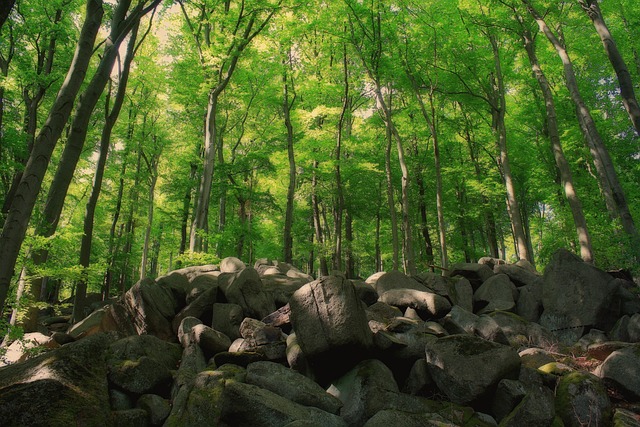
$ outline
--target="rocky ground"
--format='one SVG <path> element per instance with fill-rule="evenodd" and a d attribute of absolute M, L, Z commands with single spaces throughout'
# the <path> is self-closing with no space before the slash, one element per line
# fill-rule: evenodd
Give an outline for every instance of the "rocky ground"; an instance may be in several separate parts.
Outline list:
<path fill-rule="evenodd" d="M 398 272 L 376 273 L 365 281 L 349 280 L 339 273 L 316 280 L 287 264 L 262 259 L 250 268 L 236 258 L 227 258 L 218 266 L 191 267 L 136 284 L 121 298 L 95 310 L 83 321 L 70 327 L 65 316 L 42 319 L 43 333 L 29 334 L 11 345 L 0 373 L 0 424 L 4 426 L 370 426 L 640 426 L 640 301 L 635 283 L 597 269 L 567 251 L 558 251 L 541 274 L 526 263 L 509 264 L 487 257 L 477 264 L 457 264 L 446 278 L 429 272 L 410 277 Z"/>

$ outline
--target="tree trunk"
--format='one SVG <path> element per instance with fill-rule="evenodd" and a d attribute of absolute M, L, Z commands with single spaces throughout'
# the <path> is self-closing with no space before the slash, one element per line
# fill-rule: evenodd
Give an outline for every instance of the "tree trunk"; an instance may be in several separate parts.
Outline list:
<path fill-rule="evenodd" d="M 578 237 L 580 248 L 581 257 L 586 262 L 593 263 L 593 252 L 589 233 L 581 202 L 574 187 L 572 175 L 570 167 L 564 155 L 561 143 L 557 120 L 557 116 L 551 87 L 539 63 L 535 50 L 534 40 L 529 30 L 523 29 L 522 37 L 527 54 L 535 77 L 543 94 L 547 116 L 547 127 L 552 150 L 561 179 L 561 184 L 570 207 Z"/>
<path fill-rule="evenodd" d="M 0 5 L 0 30 L 6 21 L 13 7 L 16 2 L 16 0 L 4 0 Z"/>
<path fill-rule="evenodd" d="M 531 5 L 528 0 L 522 0 L 529 12 L 536 21 L 540 29 L 551 43 L 561 59 L 563 64 L 566 85 L 569 91 L 572 100 L 576 107 L 576 115 L 582 131 L 593 158 L 606 206 L 612 218 L 619 218 L 625 232 L 631 240 L 632 252 L 636 260 L 640 260 L 640 237 L 629 208 L 624 191 L 620 183 L 608 151 L 596 127 L 590 112 L 580 93 L 572 62 L 563 44 L 548 26 L 545 21 Z"/>
<path fill-rule="evenodd" d="M 296 169 L 294 147 L 294 139 L 293 126 L 291 121 L 290 112 L 296 98 L 296 94 L 290 101 L 289 88 L 289 82 L 288 73 L 285 71 L 283 75 L 283 98 L 282 105 L 287 136 L 286 135 L 289 167 L 289 178 L 283 235 L 284 243 L 284 261 L 291 264 L 293 260 L 293 239 L 292 234 L 293 222 L 294 200 L 296 181 Z M 284 67 L 289 67 L 286 63 Z"/>
<path fill-rule="evenodd" d="M 183 200 L 183 204 L 181 222 L 181 238 L 179 250 L 179 254 L 183 254 L 187 248 L 189 232 L 188 231 L 189 214 L 191 203 L 193 191 L 193 187 L 190 185 L 188 189 L 185 191 L 185 195 Z M 197 165 L 193 162 L 190 164 L 189 181 L 191 183 L 195 180 L 197 171 Z"/>
<path fill-rule="evenodd" d="M 427 216 L 427 207 L 425 197 L 426 191 L 423 178 L 421 172 L 415 173 L 419 194 L 419 206 L 421 225 L 421 231 L 424 241 L 425 259 L 430 271 L 434 272 L 434 262 L 433 245 L 430 234 Z"/>
<path fill-rule="evenodd" d="M 345 209 L 345 238 L 346 242 L 345 253 L 345 271 L 347 279 L 355 279 L 355 261 L 353 251 L 353 219 L 349 208 Z"/>
<path fill-rule="evenodd" d="M 150 174 L 151 172 L 149 191 L 148 198 L 149 196 L 149 203 L 147 213 L 147 219 L 143 249 L 140 270 L 140 280 L 147 278 L 147 266 L 149 257 L 149 253 L 151 241 L 151 234 L 153 222 L 154 210 L 155 188 L 158 176 L 157 171 L 157 160 L 153 159 L 151 162 Z"/>
<path fill-rule="evenodd" d="M 640 108 L 636 97 L 632 80 L 628 67 L 617 47 L 617 45 L 607 26 L 599 6 L 597 0 L 577 0 L 591 20 L 601 40 L 608 58 L 616 74 L 621 92 L 622 101 L 637 135 L 640 136 Z"/>
<path fill-rule="evenodd" d="M 501 69 L 501 65 L 498 44 L 494 35 L 489 36 L 494 58 L 495 73 L 492 77 L 491 87 L 493 88 L 492 96 L 494 105 L 492 110 L 493 118 L 493 125 L 496 135 L 496 139 L 499 152 L 499 164 L 506 190 L 507 209 L 511 220 L 516 248 L 516 255 L 521 259 L 525 259 L 534 264 L 533 254 L 529 253 L 526 236 L 522 222 L 522 218 L 519 205 L 516 194 L 515 184 L 513 180 L 507 146 L 507 138 L 505 122 L 506 107 L 504 82 Z"/>
<path fill-rule="evenodd" d="M 92 54 L 95 39 L 102 20 L 103 13 L 102 2 L 98 0 L 88 0 L 86 17 L 81 31 L 73 61 L 47 119 L 35 142 L 34 147 L 26 166 L 24 174 L 8 213 L 0 239 L 0 313 L 2 312 L 17 259 L 38 194 L 53 151 L 74 105 L 76 96 L 84 79 Z"/>
<path fill-rule="evenodd" d="M 311 201 L 313 214 L 313 220 L 315 235 L 318 247 L 318 253 L 320 264 L 320 276 L 325 276 L 329 274 L 328 265 L 325 254 L 324 241 L 324 237 L 322 229 L 319 204 L 317 192 L 317 176 L 316 171 L 318 167 L 318 160 L 313 160 L 312 185 Z"/>

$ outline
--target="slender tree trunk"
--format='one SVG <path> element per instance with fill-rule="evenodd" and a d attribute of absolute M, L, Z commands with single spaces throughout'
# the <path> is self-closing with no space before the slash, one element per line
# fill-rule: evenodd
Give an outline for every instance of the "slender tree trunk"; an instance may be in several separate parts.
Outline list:
<path fill-rule="evenodd" d="M 635 94 L 634 87 L 628 67 L 617 47 L 617 45 L 607 26 L 601 11 L 597 0 L 578 0 L 578 2 L 591 20 L 603 44 L 604 49 L 617 77 L 621 93 L 622 101 L 637 135 L 640 135 L 640 108 Z"/>
<path fill-rule="evenodd" d="M 495 73 L 492 77 L 492 83 L 493 92 L 492 96 L 494 105 L 493 112 L 493 122 L 499 153 L 499 164 L 506 190 L 506 198 L 509 216 L 510 215 L 516 248 L 516 254 L 521 259 L 526 259 L 534 265 L 533 254 L 529 253 L 527 241 L 516 193 L 515 184 L 513 180 L 507 146 L 507 138 L 505 122 L 506 107 L 504 82 L 501 67 L 500 55 L 497 41 L 494 35 L 490 35 L 489 38 L 492 48 L 494 59 Z"/>
<path fill-rule="evenodd" d="M 420 172 L 416 172 L 416 179 L 420 198 L 419 201 L 419 206 L 421 225 L 421 232 L 424 242 L 425 258 L 431 272 L 434 272 L 434 261 L 433 244 L 431 238 L 428 224 L 427 213 L 426 196 L 425 198 L 426 190 L 424 180 Z"/>
<path fill-rule="evenodd" d="M 88 0 L 86 17 L 80 35 L 73 61 L 47 119 L 34 144 L 34 148 L 26 165 L 24 174 L 8 213 L 0 239 L 0 314 L 3 310 L 16 262 L 38 194 L 53 151 L 74 105 L 76 96 L 84 79 L 88 65 L 92 55 L 94 42 L 102 20 L 103 12 L 101 0 Z"/>
<path fill-rule="evenodd" d="M 547 127 L 552 150 L 561 179 L 561 184 L 570 207 L 578 237 L 581 256 L 585 262 L 593 263 L 593 252 L 589 233 L 581 202 L 574 187 L 572 175 L 570 167 L 564 155 L 561 143 L 554 100 L 551 87 L 539 63 L 535 50 L 534 40 L 531 34 L 528 30 L 523 29 L 522 39 L 535 77 L 543 94 L 547 116 Z"/>
<path fill-rule="evenodd" d="M 472 262 L 472 258 L 471 254 L 469 250 L 469 239 L 467 231 L 466 218 L 466 212 L 465 208 L 466 200 L 464 188 L 464 181 L 460 184 L 456 184 L 456 196 L 458 200 L 458 221 L 459 233 L 462 241 L 463 251 L 465 258 L 465 262 L 469 263 Z"/>
<path fill-rule="evenodd" d="M 335 150 L 335 165 L 334 172 L 336 184 L 336 195 L 334 221 L 335 226 L 333 256 L 333 269 L 338 271 L 342 270 L 343 229 L 343 215 L 345 202 L 341 171 L 342 143 L 345 132 L 345 126 L 350 118 L 346 116 L 351 114 L 351 99 L 349 82 L 348 61 L 346 48 L 346 44 L 343 44 L 343 83 L 344 91 L 342 97 L 342 107 L 337 126 L 337 134 Z"/>
<path fill-rule="evenodd" d="M 179 254 L 183 254 L 187 248 L 189 232 L 188 231 L 189 214 L 191 203 L 193 191 L 193 187 L 190 185 L 186 192 L 183 200 L 183 204 L 181 222 L 181 238 L 179 250 Z M 190 165 L 189 179 L 190 183 L 195 181 L 197 170 L 197 166 L 193 161 Z"/>
<path fill-rule="evenodd" d="M 348 279 L 355 279 L 355 261 L 353 251 L 353 219 L 349 208 L 346 208 L 344 212 L 345 212 L 345 238 L 346 242 L 345 249 L 345 272 Z"/>
<path fill-rule="evenodd" d="M 318 160 L 313 160 L 312 185 L 312 192 L 311 196 L 312 202 L 313 220 L 315 235 L 318 247 L 318 252 L 320 264 L 320 276 L 325 276 L 329 274 L 328 265 L 325 254 L 324 241 L 324 237 L 321 222 L 319 203 L 317 192 L 317 176 L 316 171 L 318 167 Z"/>
<path fill-rule="evenodd" d="M 293 260 L 293 239 L 292 235 L 294 204 L 294 199 L 296 184 L 296 168 L 294 148 L 294 139 L 293 126 L 291 121 L 290 112 L 296 98 L 295 93 L 290 100 L 289 78 L 286 69 L 283 75 L 283 100 L 282 105 L 284 117 L 284 123 L 286 128 L 287 134 L 286 138 L 289 167 L 289 178 L 283 237 L 284 241 L 284 261 L 291 264 Z M 284 67 L 289 67 L 286 63 Z"/>
<path fill-rule="evenodd" d="M 572 62 L 563 43 L 555 35 L 538 12 L 533 8 L 528 0 L 522 0 L 529 12 L 536 21 L 540 29 L 554 47 L 563 63 L 565 82 L 576 108 L 576 115 L 582 131 L 593 158 L 606 206 L 612 218 L 619 218 L 625 232 L 631 239 L 632 253 L 636 260 L 640 260 L 640 237 L 627 203 L 626 196 L 619 180 L 608 151 L 599 133 L 589 110 L 580 93 Z"/>
<path fill-rule="evenodd" d="M 149 203 L 147 213 L 147 219 L 143 249 L 140 270 L 140 280 L 147 278 L 147 268 L 149 256 L 149 252 L 151 243 L 151 235 L 154 213 L 155 188 L 158 176 L 157 173 L 157 160 L 153 159 L 151 162 L 151 180 L 148 193 Z"/>

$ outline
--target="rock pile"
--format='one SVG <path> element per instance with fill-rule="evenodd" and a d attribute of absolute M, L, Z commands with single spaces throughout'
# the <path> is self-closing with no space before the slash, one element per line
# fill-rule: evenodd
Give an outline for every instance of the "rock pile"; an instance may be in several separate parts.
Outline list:
<path fill-rule="evenodd" d="M 97 310 L 64 333 L 33 335 L 39 355 L 27 357 L 25 344 L 13 343 L 6 358 L 21 361 L 0 368 L 0 423 L 4 426 L 112 425 L 117 426 L 420 426 L 523 426 L 640 425 L 640 302 L 635 284 L 602 272 L 566 251 L 558 251 L 541 276 L 528 263 L 507 264 L 487 257 L 477 264 L 456 264 L 446 278 L 429 272 L 410 277 L 396 271 L 375 274 L 365 281 L 349 280 L 339 273 L 314 280 L 290 265 L 263 259 L 250 268 L 234 257 L 223 260 L 220 266 L 190 267 L 135 284 L 122 298 Z"/>

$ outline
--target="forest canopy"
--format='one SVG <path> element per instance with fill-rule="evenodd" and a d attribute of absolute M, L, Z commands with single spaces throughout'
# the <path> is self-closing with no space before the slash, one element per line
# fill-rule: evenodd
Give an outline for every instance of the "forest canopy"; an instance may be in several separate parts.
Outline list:
<path fill-rule="evenodd" d="M 0 304 L 3 320 L 20 299 L 26 307 L 74 296 L 78 303 L 91 291 L 116 296 L 144 277 L 154 278 L 182 266 L 216 263 L 231 255 L 250 263 L 265 257 L 290 263 L 317 277 L 337 269 L 353 279 L 383 270 L 444 272 L 454 262 L 474 262 L 484 255 L 543 266 L 556 249 L 566 247 L 601 268 L 629 268 L 638 273 L 640 240 L 635 221 L 640 215 L 640 110 L 635 93 L 640 82 L 640 6 L 636 0 L 183 0 L 11 0 L 0 6 L 0 202 L 4 226 L 0 240 Z"/>

